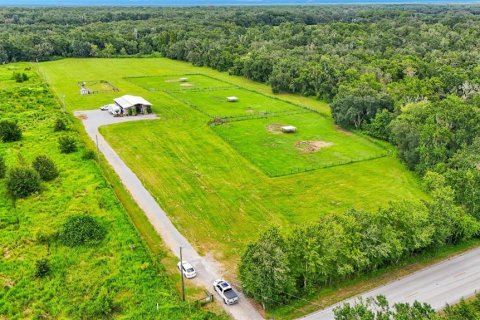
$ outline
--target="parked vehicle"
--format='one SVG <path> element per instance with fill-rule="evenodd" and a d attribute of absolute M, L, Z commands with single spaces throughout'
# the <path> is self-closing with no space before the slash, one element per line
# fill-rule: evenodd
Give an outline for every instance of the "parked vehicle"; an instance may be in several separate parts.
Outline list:
<path fill-rule="evenodd" d="M 239 299 L 237 294 L 233 289 L 228 282 L 222 279 L 218 279 L 213 282 L 213 286 L 214 290 L 218 293 L 223 300 L 225 304 L 230 305 L 237 303 L 238 303 L 238 299 Z"/>
<path fill-rule="evenodd" d="M 109 104 L 111 105 L 108 105 L 108 110 L 111 114 L 116 115 L 120 114 L 121 112 L 121 108 L 117 105 L 113 104 Z"/>
<path fill-rule="evenodd" d="M 178 262 L 177 266 L 184 276 L 189 279 L 194 278 L 197 274 L 197 273 L 194 267 L 189 263 L 185 261 L 181 262 Z"/>
<path fill-rule="evenodd" d="M 100 106 L 100 110 L 104 111 L 108 111 L 109 109 L 109 105 L 105 105 L 101 107 Z"/>

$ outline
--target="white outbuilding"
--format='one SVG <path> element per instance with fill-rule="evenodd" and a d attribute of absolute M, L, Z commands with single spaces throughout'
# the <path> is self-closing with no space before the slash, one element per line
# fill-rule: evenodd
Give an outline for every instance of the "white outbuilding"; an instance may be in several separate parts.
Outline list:
<path fill-rule="evenodd" d="M 152 104 L 143 98 L 138 96 L 124 95 L 124 96 L 114 99 L 116 106 L 120 107 L 122 115 L 128 115 L 143 114 L 150 113 L 151 111 Z"/>
<path fill-rule="evenodd" d="M 295 133 L 297 129 L 296 127 L 289 125 L 287 126 L 282 126 L 281 129 L 283 133 Z"/>
<path fill-rule="evenodd" d="M 227 96 L 227 101 L 230 102 L 236 102 L 238 101 L 238 97 L 234 96 L 229 96 L 228 98 Z"/>

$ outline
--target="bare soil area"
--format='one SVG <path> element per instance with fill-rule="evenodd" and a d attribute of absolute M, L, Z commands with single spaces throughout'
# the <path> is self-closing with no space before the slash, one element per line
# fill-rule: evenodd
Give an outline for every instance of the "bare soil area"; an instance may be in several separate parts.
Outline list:
<path fill-rule="evenodd" d="M 274 123 L 266 126 L 266 128 L 269 133 L 276 134 L 282 134 L 282 127 L 287 125 L 283 124 L 280 124 Z"/>
<path fill-rule="evenodd" d="M 330 142 L 320 141 L 296 141 L 295 145 L 299 151 L 307 153 L 312 153 L 317 152 L 322 149 L 325 148 L 329 147 L 333 145 L 334 144 Z"/>

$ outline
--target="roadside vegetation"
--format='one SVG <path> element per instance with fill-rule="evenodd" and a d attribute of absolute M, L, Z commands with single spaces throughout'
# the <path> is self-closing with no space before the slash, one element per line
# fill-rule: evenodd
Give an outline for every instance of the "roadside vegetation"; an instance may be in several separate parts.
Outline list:
<path fill-rule="evenodd" d="M 355 305 L 346 304 L 335 309 L 335 320 L 354 320 L 360 318 L 366 320 L 378 320 L 385 319 L 398 320 L 411 319 L 434 320 L 477 320 L 480 316 L 480 294 L 474 297 L 466 300 L 462 299 L 459 303 L 452 306 L 448 306 L 438 314 L 430 305 L 416 301 L 412 304 L 402 303 L 391 305 L 385 297 L 380 296 L 363 300 Z"/>
<path fill-rule="evenodd" d="M 53 130 L 59 118 L 67 125 L 61 127 L 74 137 L 79 136 L 72 118 L 61 111 L 58 103 L 49 88 L 27 64 L 12 64 L 0 67 L 0 95 L 5 103 L 0 104 L 1 118 L 17 124 L 21 133 L 21 140 L 0 142 L 0 318 L 19 319 L 54 318 L 85 319 L 134 318 L 151 319 L 216 319 L 220 317 L 181 302 L 172 282 L 162 265 L 152 259 L 144 244 L 94 160 L 82 160 L 82 155 L 86 150 L 82 141 L 76 140 L 77 150 L 68 154 L 61 153 L 58 147 L 58 138 L 64 134 Z M 28 73 L 28 79 L 20 83 L 8 77 L 13 71 Z"/>

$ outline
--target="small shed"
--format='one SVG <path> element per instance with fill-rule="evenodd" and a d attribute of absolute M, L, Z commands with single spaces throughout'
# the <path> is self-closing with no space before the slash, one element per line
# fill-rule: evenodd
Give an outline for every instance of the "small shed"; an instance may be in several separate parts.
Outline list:
<path fill-rule="evenodd" d="M 86 88 L 82 86 L 80 90 L 80 94 L 82 95 L 86 95 L 90 94 L 90 91 Z"/>
<path fill-rule="evenodd" d="M 234 96 L 229 96 L 228 98 L 227 96 L 227 101 L 230 102 L 236 102 L 238 101 L 238 97 Z"/>
<path fill-rule="evenodd" d="M 281 129 L 283 133 L 295 133 L 297 129 L 296 127 L 289 125 L 287 126 L 282 126 Z"/>
<path fill-rule="evenodd" d="M 188 81 L 188 78 L 184 77 L 180 78 L 179 79 L 180 82 L 184 82 Z"/>

